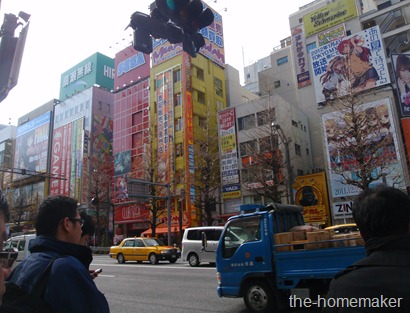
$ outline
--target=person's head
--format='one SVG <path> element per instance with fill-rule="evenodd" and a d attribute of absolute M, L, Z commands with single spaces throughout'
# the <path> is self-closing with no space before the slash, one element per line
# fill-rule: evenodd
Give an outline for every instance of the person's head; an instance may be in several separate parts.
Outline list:
<path fill-rule="evenodd" d="M 64 241 L 75 243 L 79 243 L 80 241 L 82 231 L 81 227 L 83 223 L 77 208 L 77 201 L 74 199 L 66 196 L 58 195 L 53 195 L 44 199 L 38 209 L 35 221 L 36 234 L 38 236 L 42 235 Z"/>
<path fill-rule="evenodd" d="M 81 217 L 84 222 L 82 228 L 82 232 L 81 237 L 80 244 L 87 244 L 95 232 L 95 227 L 94 222 L 91 216 L 89 215 L 84 211 L 80 212 L 80 214 Z"/>
<path fill-rule="evenodd" d="M 364 240 L 366 241 L 371 238 L 378 237 L 405 235 L 409 234 L 410 224 L 410 199 L 407 194 L 398 189 L 381 185 L 375 188 L 369 189 L 362 191 L 354 202 L 353 209 L 353 217 L 359 229 Z"/>
<path fill-rule="evenodd" d="M 9 206 L 6 198 L 1 190 L 0 191 L 0 236 L 1 234 L 0 243 L 0 251 L 4 250 L 3 249 L 3 241 L 7 240 L 6 223 L 9 221 L 10 217 Z"/>

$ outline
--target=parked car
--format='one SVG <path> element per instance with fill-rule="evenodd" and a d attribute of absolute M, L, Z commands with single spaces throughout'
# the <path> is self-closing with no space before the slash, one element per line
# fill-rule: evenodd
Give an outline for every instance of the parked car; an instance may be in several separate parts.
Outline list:
<path fill-rule="evenodd" d="M 340 224 L 332 226 L 326 227 L 325 230 L 328 231 L 332 231 L 332 233 L 336 235 L 339 234 L 346 234 L 354 232 L 359 232 L 359 230 L 358 226 L 354 223 L 350 223 L 346 224 Z"/>
<path fill-rule="evenodd" d="M 208 262 L 215 265 L 216 259 L 216 255 L 215 255 L 218 245 L 220 236 L 223 230 L 223 226 L 204 226 L 202 227 L 193 227 L 185 229 L 182 242 L 182 257 L 183 261 L 189 261 L 190 266 L 194 267 L 198 266 L 202 262 Z M 207 246 L 205 249 L 202 245 L 202 241 L 203 233 L 206 237 L 207 241 Z"/>
<path fill-rule="evenodd" d="M 14 269 L 17 265 L 21 263 L 21 261 L 30 255 L 29 247 L 30 243 L 36 236 L 35 234 L 29 234 L 25 235 L 20 235 L 9 238 L 5 243 L 3 249 L 6 251 L 12 249 L 16 252 L 18 252 L 18 255 L 16 260 L 14 263 L 12 268 Z"/>
<path fill-rule="evenodd" d="M 144 261 L 148 261 L 152 264 L 156 264 L 160 261 L 168 261 L 171 263 L 175 263 L 181 256 L 181 252 L 179 248 L 170 246 L 166 246 L 163 242 L 156 238 L 136 237 L 123 239 L 119 245 L 110 247 L 110 251 L 109 256 L 114 259 L 116 259 L 121 264 L 127 261 L 136 261 L 141 264 Z"/>

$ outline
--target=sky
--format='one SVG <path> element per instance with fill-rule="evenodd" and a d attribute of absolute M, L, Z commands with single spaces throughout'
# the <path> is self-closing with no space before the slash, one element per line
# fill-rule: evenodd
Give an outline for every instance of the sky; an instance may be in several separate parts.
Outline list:
<path fill-rule="evenodd" d="M 132 29 L 124 30 L 129 23 L 131 14 L 136 11 L 149 14 L 149 5 L 154 0 L 122 0 L 118 1 L 100 0 L 73 0 L 67 1 L 45 0 L 0 0 L 0 20 L 2 24 L 5 12 L 17 15 L 21 10 L 31 15 L 30 23 L 17 86 L 12 89 L 6 99 L 0 102 L 0 124 L 17 125 L 18 118 L 53 99 L 59 97 L 60 80 L 61 74 L 95 53 L 99 52 L 113 58 L 115 54 L 132 43 Z M 280 40 L 290 36 L 289 22 L 288 17 L 299 10 L 299 7 L 309 3 L 314 0 L 290 0 L 285 3 L 281 2 L 280 8 L 271 0 L 205 0 L 205 2 L 222 15 L 224 31 L 225 62 L 238 70 L 240 74 L 240 80 L 243 85 L 243 68 L 269 55 L 273 48 L 280 45 Z"/>

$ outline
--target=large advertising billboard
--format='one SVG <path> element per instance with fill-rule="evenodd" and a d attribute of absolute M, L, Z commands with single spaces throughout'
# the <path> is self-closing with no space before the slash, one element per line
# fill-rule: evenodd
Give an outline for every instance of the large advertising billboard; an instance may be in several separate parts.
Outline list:
<path fill-rule="evenodd" d="M 298 26 L 293 28 L 291 32 L 293 53 L 295 60 L 295 65 L 298 88 L 302 88 L 311 85 L 311 80 L 309 70 L 308 60 L 305 39 L 304 31 L 302 26 Z"/>
<path fill-rule="evenodd" d="M 356 7 L 355 0 L 339 0 L 331 3 L 311 13 L 307 14 L 303 17 L 303 21 L 305 29 L 306 35 L 308 37 L 319 32 L 332 27 L 336 25 L 357 17 L 357 11 Z"/>
<path fill-rule="evenodd" d="M 224 199 L 240 197 L 239 171 L 237 153 L 237 143 L 235 123 L 236 117 L 235 108 L 230 108 L 219 112 L 219 128 L 220 148 L 221 168 L 222 190 Z"/>
<path fill-rule="evenodd" d="M 96 84 L 108 90 L 114 90 L 114 60 L 100 53 L 96 53 L 65 72 L 61 75 L 60 88 L 60 95 L 59 99 L 63 101 L 78 93 L 91 87 Z"/>
<path fill-rule="evenodd" d="M 401 163 L 401 159 L 390 99 L 386 98 L 357 106 L 354 112 L 340 111 L 331 112 L 322 115 L 327 158 L 332 197 L 345 197 L 357 195 L 361 190 L 357 187 L 347 181 L 359 181 L 364 174 L 360 170 L 365 169 L 376 180 L 371 183 L 370 187 L 382 183 L 404 189 L 405 185 Z M 354 131 L 354 125 L 360 126 L 359 130 Z M 359 150 L 361 160 L 357 160 Z"/>
<path fill-rule="evenodd" d="M 14 167 L 20 169 L 24 169 L 39 172 L 46 172 L 47 170 L 48 151 L 50 127 L 51 113 L 50 111 L 20 126 L 18 126 L 16 136 L 16 143 Z"/>
<path fill-rule="evenodd" d="M 82 193 L 83 158 L 84 130 L 84 117 L 76 120 L 54 130 L 53 134 L 52 151 L 52 157 L 51 172 L 53 176 L 58 177 L 50 179 L 50 194 L 59 194 L 73 197 L 80 200 Z"/>
<path fill-rule="evenodd" d="M 114 89 L 123 88 L 124 85 L 128 85 L 150 75 L 150 63 L 149 56 L 141 52 L 137 51 L 131 46 L 130 46 L 117 53 L 115 56 L 115 70 Z"/>
<path fill-rule="evenodd" d="M 396 89 L 398 96 L 402 115 L 405 117 L 410 117 L 410 54 L 393 54 L 391 55 L 393 66 L 395 79 L 396 81 Z"/>
<path fill-rule="evenodd" d="M 316 97 L 318 108 L 322 108 L 328 102 L 338 97 L 385 85 L 390 83 L 390 78 L 386 61 L 385 52 L 379 26 L 376 26 L 344 38 L 336 40 L 310 51 Z"/>

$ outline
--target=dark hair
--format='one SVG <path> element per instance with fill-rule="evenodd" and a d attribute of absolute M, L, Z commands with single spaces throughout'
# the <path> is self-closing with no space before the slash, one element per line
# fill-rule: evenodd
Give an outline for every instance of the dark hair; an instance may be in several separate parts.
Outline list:
<path fill-rule="evenodd" d="M 93 236 L 95 232 L 95 227 L 94 222 L 91 216 L 89 215 L 84 211 L 83 211 L 79 213 L 84 222 L 82 228 L 82 236 L 87 235 Z"/>
<path fill-rule="evenodd" d="M 362 191 L 354 202 L 353 209 L 353 217 L 364 239 L 367 240 L 373 237 L 381 237 L 391 235 L 405 235 L 408 233 L 410 220 L 410 199 L 407 194 L 396 188 L 383 186 L 379 186 L 375 188 Z"/>
<path fill-rule="evenodd" d="M 8 202 L 5 196 L 1 190 L 0 191 L 0 213 L 2 213 L 4 217 L 4 219 L 6 223 L 9 222 L 10 218 L 10 215 Z"/>
<path fill-rule="evenodd" d="M 38 209 L 35 219 L 35 226 L 37 235 L 43 235 L 51 237 L 55 237 L 57 232 L 58 226 L 62 219 L 66 217 L 75 218 L 77 211 L 77 200 L 67 196 L 59 195 L 53 195 L 48 197 L 43 200 Z"/>

